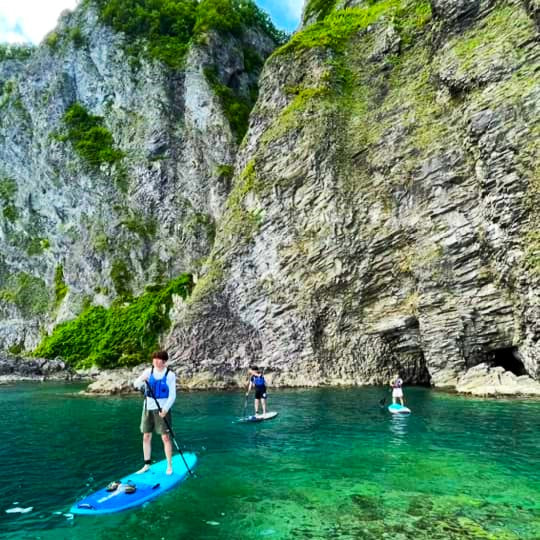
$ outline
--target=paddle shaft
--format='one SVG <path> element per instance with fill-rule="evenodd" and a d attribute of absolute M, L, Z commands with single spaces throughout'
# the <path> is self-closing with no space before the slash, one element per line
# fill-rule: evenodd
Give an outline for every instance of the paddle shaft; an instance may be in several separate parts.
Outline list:
<path fill-rule="evenodd" d="M 242 417 L 243 419 L 246 415 L 247 406 L 249 394 L 249 392 L 248 391 L 245 395 L 245 398 L 243 408 Z M 248 375 L 248 371 L 246 369 L 246 375 Z"/>
<path fill-rule="evenodd" d="M 164 415 L 163 419 L 169 432 L 177 450 L 182 458 L 183 461 L 189 474 L 193 477 L 193 473 L 189 467 L 181 449 L 180 448 L 177 442 L 173 431 L 168 419 Z M 151 386 L 147 380 L 145 380 L 150 396 L 152 397 L 158 409 L 158 412 L 161 413 L 162 411 L 160 404 L 156 398 Z"/>

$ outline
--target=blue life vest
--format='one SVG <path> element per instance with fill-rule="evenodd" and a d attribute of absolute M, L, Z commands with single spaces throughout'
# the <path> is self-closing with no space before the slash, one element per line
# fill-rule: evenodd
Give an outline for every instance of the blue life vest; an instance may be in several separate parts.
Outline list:
<path fill-rule="evenodd" d="M 155 379 L 153 372 L 154 368 L 152 366 L 150 377 L 148 383 L 152 390 L 153 394 L 156 399 L 165 398 L 169 398 L 169 388 L 166 381 L 169 370 L 168 367 L 164 375 L 161 379 Z M 147 387 L 146 389 L 147 395 L 151 397 Z"/>
<path fill-rule="evenodd" d="M 251 379 L 255 386 L 256 387 L 261 388 L 266 386 L 265 380 L 263 375 L 257 375 L 259 376 L 253 375 Z"/>

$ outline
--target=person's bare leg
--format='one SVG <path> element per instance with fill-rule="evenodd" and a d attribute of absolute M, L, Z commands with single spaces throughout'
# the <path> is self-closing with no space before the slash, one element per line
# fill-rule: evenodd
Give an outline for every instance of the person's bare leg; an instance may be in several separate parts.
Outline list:
<path fill-rule="evenodd" d="M 266 404 L 266 398 L 264 398 L 261 400 L 262 404 L 263 415 L 266 414 L 267 409 Z"/>
<path fill-rule="evenodd" d="M 259 409 L 259 405 L 260 401 L 259 399 L 255 399 L 254 405 L 255 409 L 255 413 L 257 416 Z"/>
<path fill-rule="evenodd" d="M 166 474 L 170 475 L 173 473 L 172 460 L 172 455 L 173 453 L 171 440 L 169 434 L 162 434 L 162 439 L 165 453 L 167 461 L 167 467 Z"/>
<path fill-rule="evenodd" d="M 138 474 L 143 473 L 149 470 L 151 466 L 147 463 L 151 458 L 151 449 L 152 433 L 143 433 L 143 452 L 145 464 L 137 473 Z"/>

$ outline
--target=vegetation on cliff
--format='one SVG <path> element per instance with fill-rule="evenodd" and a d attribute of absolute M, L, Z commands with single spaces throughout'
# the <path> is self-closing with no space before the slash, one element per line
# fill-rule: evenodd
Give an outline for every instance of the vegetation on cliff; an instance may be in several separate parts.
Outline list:
<path fill-rule="evenodd" d="M 55 290 L 55 305 L 60 305 L 66 295 L 68 291 L 68 287 L 64 280 L 63 267 L 62 265 L 58 265 L 55 270 L 54 282 Z"/>
<path fill-rule="evenodd" d="M 189 44 L 194 40 L 200 40 L 204 34 L 212 30 L 221 33 L 240 35 L 248 28 L 259 28 L 278 43 L 284 42 L 285 35 L 276 29 L 266 13 L 262 12 L 252 0 L 203 0 L 199 3 L 195 0 L 93 0 L 98 6 L 101 20 L 116 30 L 125 34 L 132 42 L 142 38 L 148 45 L 148 54 L 173 68 L 182 66 Z M 134 46 L 130 50 L 134 53 L 140 49 Z"/>
<path fill-rule="evenodd" d="M 98 167 L 103 164 L 107 164 L 112 165 L 124 157 L 123 152 L 115 148 L 113 137 L 109 130 L 104 126 L 103 117 L 92 115 L 80 103 L 75 103 L 68 108 L 63 117 L 64 123 L 67 129 L 67 134 L 56 137 L 63 142 L 70 141 L 73 145 L 74 150 L 91 166 Z"/>
<path fill-rule="evenodd" d="M 43 315 L 50 309 L 50 295 L 47 287 L 44 281 L 40 278 L 24 272 L 18 272 L 18 273 L 10 275 L 4 280 L 0 280 L 0 301 L 12 304 L 18 308 L 23 316 L 30 318 Z"/>
<path fill-rule="evenodd" d="M 36 50 L 35 46 L 31 45 L 23 44 L 14 44 L 0 43 L 0 62 L 7 60 L 25 60 L 30 57 L 32 53 Z"/>
<path fill-rule="evenodd" d="M 363 7 L 332 11 L 332 2 L 317 2 L 319 16 L 316 22 L 293 36 L 291 40 L 277 51 L 277 55 L 319 47 L 328 48 L 338 52 L 343 50 L 352 36 L 359 31 L 365 29 L 370 25 L 385 17 L 392 21 L 394 26 L 401 36 L 405 44 L 410 42 L 413 35 L 425 25 L 431 18 L 431 5 L 429 0 L 381 0 L 368 3 L 367 7 Z M 306 9 L 306 13 L 309 13 L 310 6 L 314 3 L 311 1 Z"/>
<path fill-rule="evenodd" d="M 169 67 L 174 69 L 183 67 L 186 54 L 191 43 L 206 43 L 209 32 L 215 32 L 223 36 L 230 35 L 241 39 L 250 30 L 257 30 L 268 36 L 278 45 L 285 42 L 287 35 L 275 28 L 267 14 L 259 9 L 252 0 L 148 0 L 86 0 L 97 4 L 101 21 L 127 36 L 125 49 L 132 58 L 138 58 L 140 54 L 145 54 L 152 58 L 162 62 Z M 216 66 L 207 66 L 204 73 L 210 85 L 219 98 L 225 115 L 238 142 L 242 139 L 247 129 L 248 117 L 257 97 L 256 79 L 263 65 L 263 60 L 250 45 L 242 48 L 245 72 L 254 76 L 253 83 L 244 92 L 225 81 L 220 80 Z"/>
<path fill-rule="evenodd" d="M 7 221 L 12 222 L 16 220 L 18 216 L 18 212 L 14 202 L 17 189 L 17 185 L 15 181 L 9 178 L 2 178 L 0 181 L 0 207 L 3 216 Z"/>
<path fill-rule="evenodd" d="M 256 86 L 254 89 L 254 94 L 248 98 L 239 95 L 232 89 L 226 85 L 220 82 L 216 69 L 208 67 L 204 69 L 205 76 L 215 94 L 219 97 L 224 113 L 235 136 L 239 144 L 247 131 L 249 115 L 256 99 L 257 90 Z"/>
<path fill-rule="evenodd" d="M 72 366 L 87 366 L 96 365 L 106 368 L 134 365 L 145 361 L 154 349 L 158 347 L 160 335 L 170 327 L 169 313 L 173 302 L 173 294 L 186 299 L 191 292 L 193 284 L 191 275 L 183 274 L 163 286 L 149 287 L 145 293 L 129 302 L 117 302 L 108 309 L 101 306 L 89 306 L 75 319 L 58 325 L 50 336 L 45 337 L 33 354 L 40 357 L 50 358 L 61 357 Z"/>

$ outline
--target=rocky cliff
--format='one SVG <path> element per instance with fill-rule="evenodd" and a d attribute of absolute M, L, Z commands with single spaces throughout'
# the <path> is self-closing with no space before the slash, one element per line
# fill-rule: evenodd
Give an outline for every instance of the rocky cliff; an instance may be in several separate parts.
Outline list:
<path fill-rule="evenodd" d="M 260 82 L 260 97 L 251 116 L 249 130 L 236 163 L 236 176 L 205 273 L 168 341 L 187 377 L 204 369 L 226 377 L 250 361 L 266 365 L 274 384 L 356 384 L 385 382 L 398 369 L 408 381 L 455 387 L 463 373 L 482 362 L 539 379 L 538 208 L 540 101 L 538 11 L 535 3 L 515 1 L 381 1 L 375 2 L 309 2 L 304 11 L 305 26 L 267 60 Z"/>
<path fill-rule="evenodd" d="M 245 137 L 227 115 L 225 95 L 248 96 L 259 72 L 247 69 L 251 49 L 264 59 L 276 43 L 261 30 L 236 34 L 208 31 L 205 38 L 191 41 L 182 66 L 170 69 L 142 54 L 131 60 L 126 50 L 129 39 L 102 22 L 96 4 L 88 2 L 61 22 L 57 38 L 17 65 L 18 73 L 3 83 L 0 164 L 3 169 L 2 276 L 3 320 L 1 334 L 4 348 L 20 343 L 28 350 L 38 342 L 40 329 L 77 315 L 88 304 L 110 305 L 111 300 L 141 293 L 145 286 L 186 271 L 194 273 L 196 285 L 188 301 L 177 299 L 170 315 L 174 325 L 162 338 L 182 379 L 200 385 L 232 383 L 249 363 L 264 365 L 273 384 L 303 385 L 384 383 L 398 370 L 408 382 L 455 387 L 467 370 L 483 364 L 540 379 L 538 337 L 540 256 L 539 203 L 540 63 L 538 4 L 535 0 L 312 0 L 305 5 L 302 29 L 268 58 L 258 81 L 259 93 Z M 91 122 L 109 132 L 107 152 L 98 163 L 84 163 L 70 128 L 81 113 L 72 104 L 82 104 Z"/>
<path fill-rule="evenodd" d="M 129 2 L 108 2 L 87 0 L 74 13 L 65 12 L 58 26 L 32 54 L 9 58 L 9 53 L 0 64 L 0 202 L 3 211 L 0 217 L 0 347 L 16 352 L 33 350 L 41 338 L 40 333 L 80 314 L 89 305 L 108 307 L 113 300 L 128 300 L 150 285 L 160 284 L 184 272 L 195 272 L 213 244 L 216 220 L 220 218 L 229 187 L 231 172 L 250 106 L 256 97 L 258 75 L 263 62 L 277 44 L 267 25 L 244 25 L 242 20 L 211 19 L 213 0 L 205 0 L 206 16 L 199 16 L 196 2 L 168 3 L 187 7 L 185 14 L 164 12 L 159 14 L 160 35 L 152 34 L 154 12 L 138 15 L 142 21 L 121 26 Z M 184 29 L 162 30 L 173 21 Z"/>

